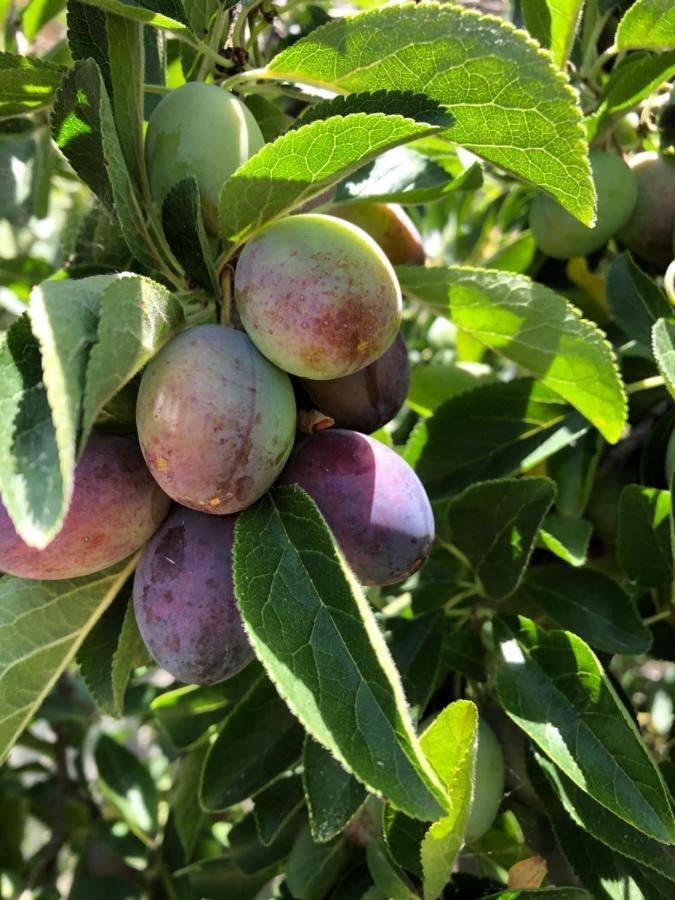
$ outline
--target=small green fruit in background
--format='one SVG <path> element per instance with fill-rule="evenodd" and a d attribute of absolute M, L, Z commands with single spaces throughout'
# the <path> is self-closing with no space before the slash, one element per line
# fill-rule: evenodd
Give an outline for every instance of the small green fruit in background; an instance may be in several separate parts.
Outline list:
<path fill-rule="evenodd" d="M 598 199 L 597 220 L 595 228 L 588 228 L 566 211 L 554 200 L 547 195 L 539 194 L 533 202 L 530 212 L 530 225 L 538 248 L 549 256 L 559 259 L 565 259 L 589 254 L 600 248 L 627 223 L 636 205 L 637 193 L 636 179 L 628 165 L 617 155 L 599 152 L 589 154 Z"/>
<path fill-rule="evenodd" d="M 476 761 L 474 795 L 466 831 L 467 842 L 476 841 L 488 831 L 495 819 L 500 805 L 504 788 L 504 759 L 501 747 L 492 729 L 481 716 L 478 728 L 478 747 Z"/>
<path fill-rule="evenodd" d="M 673 257 L 673 237 L 675 229 L 675 158 L 664 157 L 652 151 L 635 155 L 629 162 L 635 177 L 637 186 L 637 204 L 627 223 L 617 235 L 620 242 L 641 259 L 665 271 Z"/>
<path fill-rule="evenodd" d="M 327 210 L 328 214 L 336 216 L 356 225 L 368 233 L 383 250 L 393 265 L 424 265 L 425 255 L 421 235 L 413 222 L 404 210 L 397 204 L 389 204 L 370 202 L 356 202 L 333 206 Z"/>
<path fill-rule="evenodd" d="M 283 370 L 297 376 L 318 380 L 338 378 L 357 372 L 376 360 L 391 346 L 399 329 L 402 307 L 400 287 L 392 266 L 376 242 L 360 228 L 331 216 L 316 214 L 290 216 L 266 227 L 246 244 L 238 261 L 235 276 L 235 299 L 242 322 L 248 334 L 261 353 Z"/>
<path fill-rule="evenodd" d="M 223 184 L 236 169 L 262 148 L 264 140 L 255 118 L 238 98 L 215 85 L 192 81 L 171 92 L 158 105 L 149 120 L 145 142 L 145 156 L 151 191 L 156 203 L 161 206 L 169 190 L 182 179 L 192 175 L 196 177 L 200 192 L 204 218 L 208 230 L 215 235 L 218 231 L 218 201 Z"/>

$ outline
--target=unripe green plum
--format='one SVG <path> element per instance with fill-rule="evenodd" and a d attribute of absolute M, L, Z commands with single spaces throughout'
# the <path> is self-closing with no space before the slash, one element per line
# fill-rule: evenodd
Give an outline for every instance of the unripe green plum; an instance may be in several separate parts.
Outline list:
<path fill-rule="evenodd" d="M 270 486 L 281 471 L 291 450 L 295 434 L 296 406 L 290 379 L 261 355 L 244 333 L 218 325 L 202 325 L 178 334 L 147 366 L 142 378 L 137 401 L 137 426 L 142 450 L 150 470 L 167 494 L 186 507 L 219 515 L 237 512 L 257 500 Z"/>
<path fill-rule="evenodd" d="M 233 676 L 250 662 L 254 654 L 245 633 L 235 600 L 232 576 L 232 553 L 236 516 L 210 516 L 178 506 L 145 548 L 135 575 L 133 593 L 135 612 L 140 632 L 152 657 L 177 679 L 187 683 L 212 684 Z"/>
<path fill-rule="evenodd" d="M 89 439 L 75 472 L 73 497 L 61 531 L 45 549 L 39 550 L 27 546 L 16 532 L 4 506 L 0 502 L 0 571 L 28 579 L 48 580 L 74 578 L 102 570 L 131 555 L 152 536 L 168 513 L 170 501 L 153 479 L 144 462 L 137 442 L 127 437 L 93 434 Z"/>
<path fill-rule="evenodd" d="M 674 255 L 673 244 L 675 225 L 675 159 L 666 158 L 652 151 L 635 155 L 629 162 L 637 183 L 637 201 L 633 213 L 627 223 L 618 234 L 619 241 L 639 258 L 665 271 Z"/>
<path fill-rule="evenodd" d="M 382 249 L 393 265 L 424 265 L 425 255 L 421 235 L 413 222 L 399 204 L 388 204 L 372 202 L 355 202 L 330 207 L 328 213 L 353 223 L 368 233 Z"/>
<path fill-rule="evenodd" d="M 304 214 L 286 218 L 270 225 L 249 241 L 239 259 L 235 275 L 235 297 L 240 317 L 251 339 L 265 356 L 282 369 L 297 376 L 319 380 L 337 378 L 356 372 L 378 359 L 392 343 L 398 331 L 402 305 L 400 288 L 391 264 L 373 239 L 358 227 L 333 217 L 319 214 Z"/>
<path fill-rule="evenodd" d="M 563 259 L 590 254 L 601 247 L 626 224 L 635 208 L 638 190 L 636 180 L 628 165 L 617 155 L 594 151 L 590 156 L 593 178 L 597 194 L 597 222 L 593 228 L 588 228 L 569 213 L 552 198 L 540 193 L 533 202 L 530 211 L 530 225 L 538 248 L 552 258 Z"/>
<path fill-rule="evenodd" d="M 466 831 L 466 841 L 476 841 L 488 831 L 496 817 L 503 796 L 505 768 L 502 749 L 491 727 L 481 717 L 479 721 L 478 734 L 478 746 L 476 759 L 474 795 Z"/>
<path fill-rule="evenodd" d="M 145 157 L 152 195 L 160 207 L 171 187 L 187 176 L 194 175 L 199 187 L 204 218 L 208 229 L 215 234 L 218 230 L 218 201 L 223 184 L 236 169 L 262 148 L 264 140 L 256 120 L 240 99 L 215 85 L 198 81 L 184 84 L 163 98 L 150 117 L 145 138 Z"/>

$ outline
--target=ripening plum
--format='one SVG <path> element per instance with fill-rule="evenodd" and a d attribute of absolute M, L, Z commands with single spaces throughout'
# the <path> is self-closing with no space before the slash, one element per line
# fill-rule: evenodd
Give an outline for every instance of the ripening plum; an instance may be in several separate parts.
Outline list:
<path fill-rule="evenodd" d="M 150 363 L 142 376 L 137 405 L 137 425 L 142 450 L 150 470 L 167 494 L 184 506 L 219 515 L 236 512 L 251 504 L 267 490 L 281 471 L 290 452 L 295 433 L 296 409 L 293 388 L 287 375 L 276 368 L 259 353 L 244 333 L 217 325 L 201 325 L 178 334 Z"/>
<path fill-rule="evenodd" d="M 355 202 L 331 207 L 328 213 L 350 222 L 367 232 L 381 248 L 393 265 L 424 265 L 425 255 L 421 235 L 413 222 L 399 204 L 388 204 L 372 202 Z"/>
<path fill-rule="evenodd" d="M 503 796 L 505 767 L 503 754 L 500 744 L 491 727 L 480 717 L 478 729 L 478 745 L 476 758 L 474 795 L 466 831 L 466 841 L 476 841 L 485 834 L 495 820 Z"/>
<path fill-rule="evenodd" d="M 584 225 L 569 213 L 552 198 L 542 193 L 535 198 L 530 209 L 530 225 L 538 248 L 552 258 L 563 259 L 587 255 L 600 248 L 626 224 L 635 207 L 638 191 L 636 180 L 628 165 L 617 155 L 594 151 L 590 156 L 592 171 L 597 194 L 597 223 L 592 229 Z"/>
<path fill-rule="evenodd" d="M 262 148 L 264 140 L 255 118 L 240 99 L 213 84 L 196 81 L 182 85 L 164 97 L 150 116 L 145 139 L 145 157 L 152 195 L 160 207 L 171 187 L 187 176 L 194 175 L 199 187 L 204 218 L 209 231 L 215 235 L 218 231 L 218 201 L 223 184 L 234 171 Z"/>
<path fill-rule="evenodd" d="M 313 498 L 334 534 L 347 562 L 360 582 L 367 585 L 385 585 L 402 581 L 419 568 L 428 553 L 434 538 L 434 521 L 431 506 L 421 483 L 412 468 L 395 452 L 377 440 L 353 431 L 330 429 L 305 438 L 297 444 L 280 479 L 279 484 L 298 484 Z"/>
<path fill-rule="evenodd" d="M 392 419 L 402 407 L 407 395 L 410 379 L 410 369 L 407 350 L 403 337 L 399 334 L 394 342 L 384 355 L 359 372 L 338 379 L 322 380 L 302 379 L 302 387 L 316 408 L 331 418 L 339 428 L 350 429 L 368 434 L 374 432 Z"/>
<path fill-rule="evenodd" d="M 675 228 L 675 160 L 664 157 L 654 152 L 644 152 L 633 157 L 629 164 L 634 174 L 638 190 L 637 202 L 632 215 L 625 226 L 618 234 L 619 241 L 637 256 L 659 268 L 665 270 L 674 256 L 673 244 Z"/>
<path fill-rule="evenodd" d="M 177 679 L 185 683 L 212 684 L 234 675 L 250 662 L 254 654 L 245 633 L 235 600 L 232 576 L 232 552 L 236 515 L 214 517 L 178 506 L 145 548 L 135 575 L 133 592 L 135 613 L 141 635 L 152 657 Z"/>
<path fill-rule="evenodd" d="M 61 531 L 45 549 L 40 550 L 27 546 L 17 534 L 4 506 L 0 502 L 0 570 L 23 578 L 45 580 L 73 578 L 102 570 L 131 555 L 151 537 L 166 516 L 171 501 L 160 489 L 148 470 L 136 441 L 122 436 L 92 434 L 75 471 L 73 497 Z"/>
<path fill-rule="evenodd" d="M 235 276 L 235 299 L 244 327 L 260 351 L 280 368 L 297 376 L 322 380 L 341 377 L 360 370 L 381 356 L 392 343 L 398 331 L 401 314 L 401 291 L 392 266 L 372 238 L 352 224 L 322 214 L 305 214 L 285 218 L 266 227 L 246 245 L 238 261 Z"/>

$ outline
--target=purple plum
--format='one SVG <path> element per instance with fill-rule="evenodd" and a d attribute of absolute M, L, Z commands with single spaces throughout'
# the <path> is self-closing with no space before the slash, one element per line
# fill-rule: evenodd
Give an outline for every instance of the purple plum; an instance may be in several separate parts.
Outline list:
<path fill-rule="evenodd" d="M 427 556 L 434 538 L 434 522 L 432 510 L 424 488 L 412 468 L 396 453 L 377 440 L 353 431 L 330 429 L 302 439 L 296 446 L 278 484 L 298 484 L 313 498 L 334 534 L 347 562 L 360 582 L 367 585 L 385 585 L 402 581 L 417 570 Z"/>
<path fill-rule="evenodd" d="M 136 440 L 121 436 L 93 434 L 89 439 L 75 472 L 73 497 L 61 531 L 45 549 L 39 550 L 28 546 L 17 534 L 4 506 L 0 502 L 0 570 L 23 578 L 45 580 L 73 578 L 102 570 L 127 557 L 137 550 L 154 534 L 169 510 L 170 501 L 153 479 L 145 464 Z"/>
<path fill-rule="evenodd" d="M 211 516 L 178 506 L 145 548 L 135 575 L 133 592 L 135 613 L 141 635 L 154 659 L 177 679 L 185 683 L 212 684 L 231 677 L 250 662 L 254 654 L 243 628 L 241 618 L 235 602 L 232 575 L 232 551 L 236 516 Z"/>
<path fill-rule="evenodd" d="M 257 500 L 272 484 L 282 469 L 291 449 L 295 433 L 296 411 L 293 389 L 289 378 L 261 355 L 244 333 L 216 325 L 201 325 L 179 334 L 150 362 L 142 378 L 137 403 L 137 424 L 142 450 L 150 470 L 167 494 L 184 506 L 219 515 L 237 512 Z"/>

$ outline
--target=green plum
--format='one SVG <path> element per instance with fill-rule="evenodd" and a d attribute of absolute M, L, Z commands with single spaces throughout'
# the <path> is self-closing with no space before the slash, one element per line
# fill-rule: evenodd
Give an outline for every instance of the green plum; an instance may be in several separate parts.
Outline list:
<path fill-rule="evenodd" d="M 530 211 L 530 226 L 539 249 L 552 258 L 563 259 L 587 255 L 599 249 L 626 224 L 635 208 L 638 190 L 636 179 L 628 165 L 617 155 L 601 152 L 594 152 L 589 156 L 598 200 L 596 225 L 592 228 L 585 226 L 548 195 L 540 194 L 533 201 Z"/>
<path fill-rule="evenodd" d="M 235 299 L 242 322 L 248 334 L 261 353 L 282 369 L 294 375 L 317 380 L 339 378 L 361 370 L 384 354 L 394 341 L 399 328 L 402 305 L 400 287 L 390 262 L 375 241 L 358 227 L 334 217 L 318 214 L 303 214 L 285 218 L 266 227 L 247 243 L 238 261 L 235 276 Z"/>
<path fill-rule="evenodd" d="M 487 832 L 496 817 L 503 794 L 505 769 L 502 748 L 492 729 L 482 717 L 479 719 L 478 736 L 478 747 L 476 761 L 474 795 L 466 831 L 466 841 L 476 841 Z"/>
<path fill-rule="evenodd" d="M 186 176 L 195 175 L 199 187 L 205 224 L 212 234 L 218 233 L 218 201 L 223 184 L 232 173 L 263 146 L 264 140 L 256 120 L 241 100 L 215 85 L 201 82 L 190 82 L 174 90 L 161 101 L 150 117 L 145 138 L 145 157 L 152 195 L 160 207 L 170 188 Z"/>
<path fill-rule="evenodd" d="M 637 201 L 632 215 L 617 236 L 620 242 L 641 259 L 664 271 L 674 257 L 673 244 L 675 225 L 675 158 L 667 158 L 653 152 L 645 152 L 634 156 L 629 163 L 637 183 Z"/>

